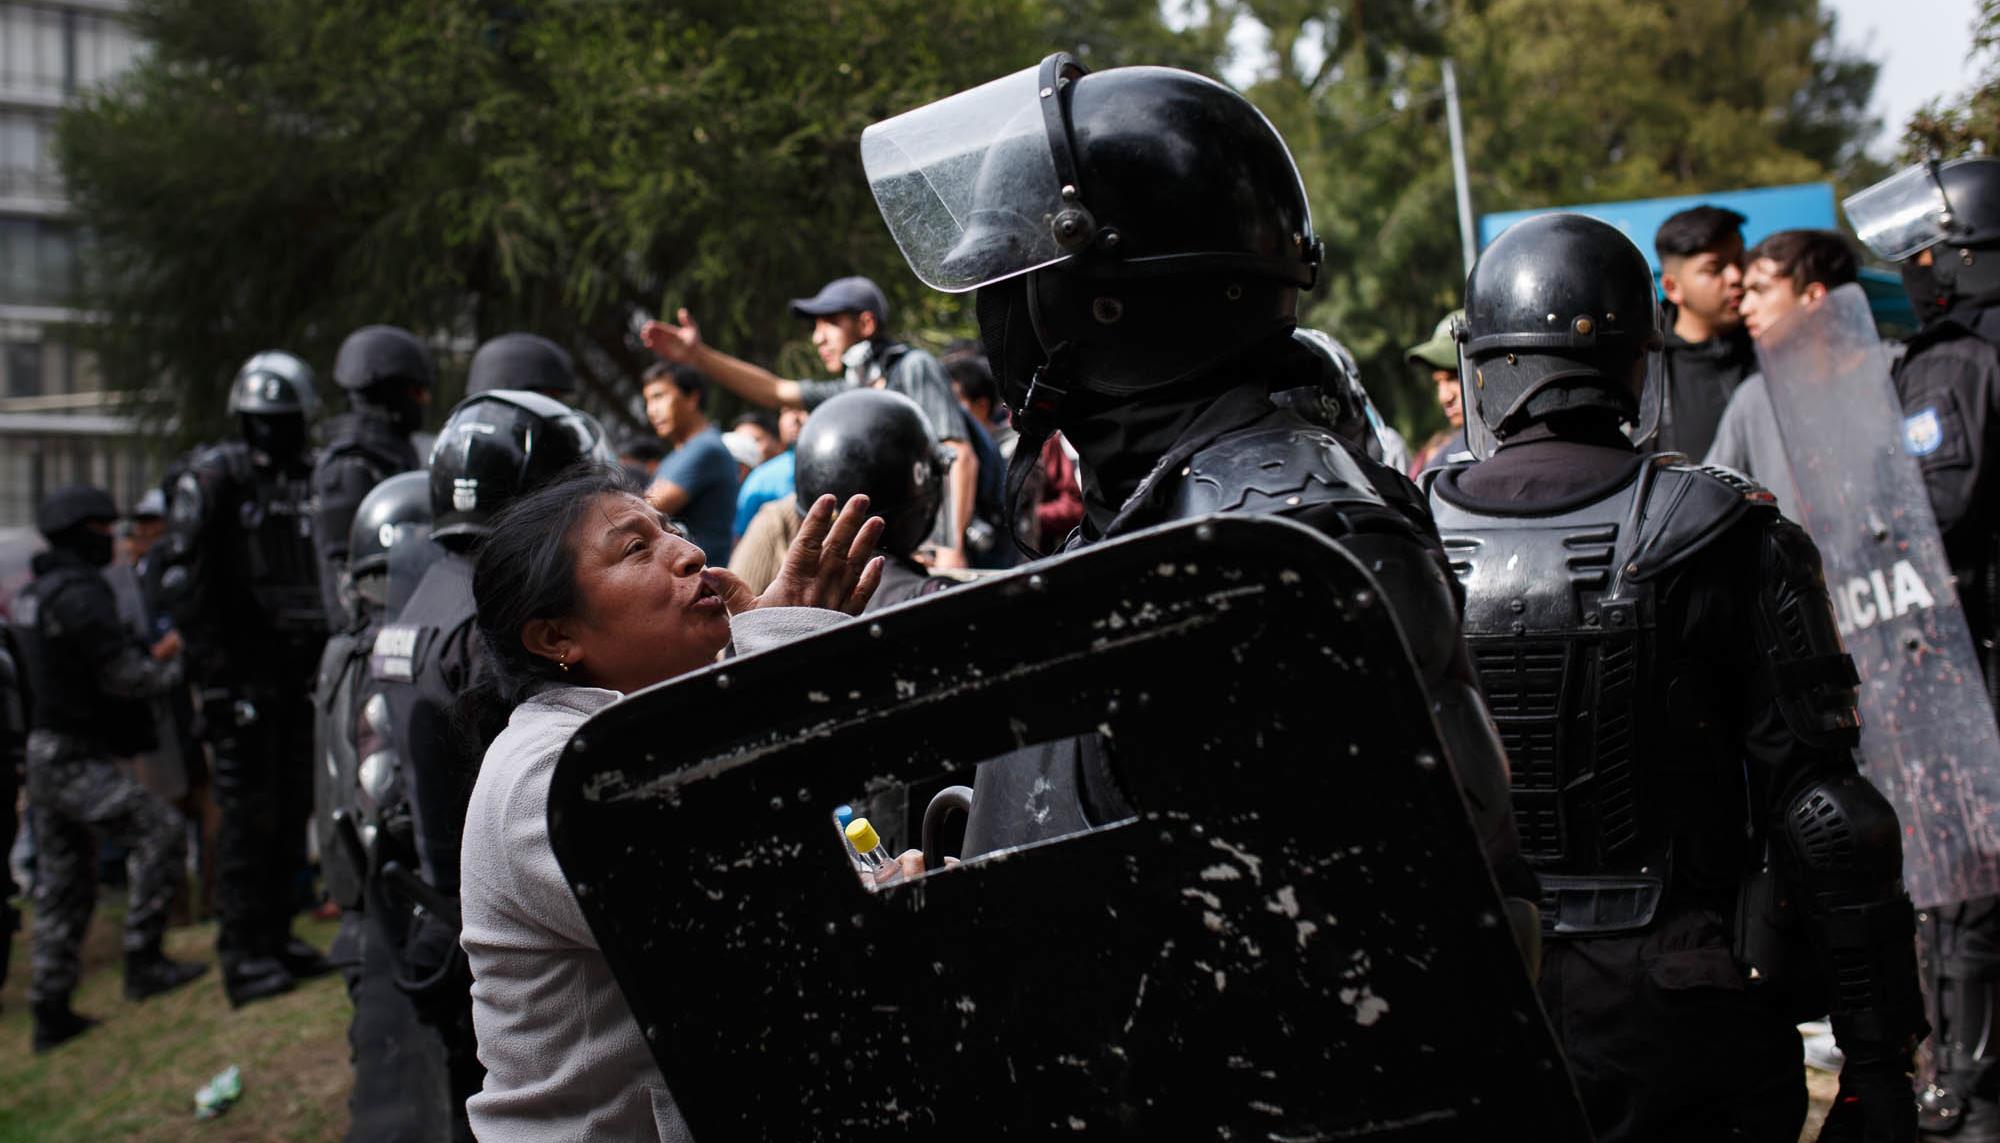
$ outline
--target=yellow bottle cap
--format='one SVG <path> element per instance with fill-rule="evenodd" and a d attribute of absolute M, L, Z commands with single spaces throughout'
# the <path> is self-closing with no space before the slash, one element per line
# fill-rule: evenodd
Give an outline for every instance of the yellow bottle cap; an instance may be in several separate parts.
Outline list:
<path fill-rule="evenodd" d="M 858 817 L 848 824 L 845 830 L 846 837 L 858 852 L 865 854 L 874 851 L 880 844 L 879 836 L 867 819 Z"/>

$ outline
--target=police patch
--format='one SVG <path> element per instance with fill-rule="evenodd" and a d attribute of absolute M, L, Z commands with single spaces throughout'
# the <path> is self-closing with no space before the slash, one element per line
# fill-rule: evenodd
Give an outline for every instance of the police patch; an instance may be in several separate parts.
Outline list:
<path fill-rule="evenodd" d="M 1943 442 L 1943 433 L 1936 406 L 1930 406 L 1905 418 L 1904 435 L 1906 452 L 1914 456 L 1928 456 L 1937 450 Z"/>
<path fill-rule="evenodd" d="M 472 510 L 478 506 L 478 479 L 461 477 L 454 479 L 453 498 L 452 502 L 455 510 L 463 512 Z"/>

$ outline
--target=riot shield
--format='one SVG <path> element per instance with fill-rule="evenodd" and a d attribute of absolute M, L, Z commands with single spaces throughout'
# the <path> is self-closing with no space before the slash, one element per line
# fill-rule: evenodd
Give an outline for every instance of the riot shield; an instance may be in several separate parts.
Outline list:
<path fill-rule="evenodd" d="M 879 1138 L 1588 1139 L 1579 1104 L 1515 945 L 1406 647 L 1369 574 L 1313 531 L 1268 517 L 1226 516 L 1165 527 L 896 607 L 641 692 L 595 715 L 572 739 L 553 777 L 548 818 L 553 846 L 695 1138 L 781 1140 Z M 834 822 L 849 805 L 872 816 L 891 853 L 916 844 L 930 793 L 961 801 L 979 762 L 1070 742 L 1109 762 L 1126 815 L 885 887 L 865 883 Z"/>
<path fill-rule="evenodd" d="M 1907 425 L 1891 381 L 1887 359 L 1860 286 L 1847 285 L 1781 319 L 1756 345 L 1798 496 L 1798 517 L 1820 548 L 1841 634 L 1860 674 L 1864 771 L 1896 808 L 1903 826 L 1906 885 L 1915 904 L 1926 907 L 2000 892 L 2000 737 L 1920 470 L 1906 448 Z"/>

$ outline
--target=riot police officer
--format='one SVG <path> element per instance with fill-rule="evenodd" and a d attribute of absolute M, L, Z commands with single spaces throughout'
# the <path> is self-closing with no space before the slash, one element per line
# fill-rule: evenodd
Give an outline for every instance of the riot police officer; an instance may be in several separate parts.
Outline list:
<path fill-rule="evenodd" d="M 1900 832 L 1894 810 L 1855 769 L 1857 675 L 1842 647 L 1813 541 L 1777 512 L 1771 495 L 1728 470 L 1696 468 L 1677 455 L 1641 456 L 1626 431 L 1643 441 L 1658 424 L 1660 323 L 1646 259 L 1616 228 L 1581 215 L 1551 214 L 1515 224 L 1481 255 L 1468 281 L 1462 338 L 1470 446 L 1483 462 L 1438 470 L 1429 494 L 1435 519 L 1467 589 L 1466 632 L 1511 759 L 1515 822 L 1543 883 L 1543 995 L 1600 1140 L 1691 1138 L 1796 1139 L 1805 1109 L 1795 1022 L 1829 1007 L 1846 1062 L 1824 1139 L 1913 1139 L 1912 1053 L 1924 1030 L 1916 979 L 1913 912 L 1901 885 Z"/>
<path fill-rule="evenodd" d="M 864 165 L 889 228 L 918 277 L 941 291 L 975 290 L 981 340 L 1021 434 L 1007 482 L 1013 508 L 1048 435 L 1059 429 L 1083 458 L 1085 517 L 1071 548 L 1209 511 L 1279 514 L 1317 529 L 1369 566 L 1399 618 L 1436 709 L 1466 799 L 1524 940 L 1532 940 L 1533 879 L 1514 851 L 1504 764 L 1459 637 L 1455 589 L 1417 489 L 1324 427 L 1272 401 L 1271 393 L 1318 382 L 1325 362 L 1293 339 L 1298 293 L 1316 280 L 1321 256 L 1300 177 L 1284 142 L 1251 103 L 1218 82 L 1172 68 L 1130 67 L 1091 73 L 1060 53 L 1023 71 L 867 128 L 862 140 Z M 1087 738 L 1072 751 L 1044 750 L 980 767 L 964 848 L 971 854 L 1071 833 L 1130 813 Z"/>
<path fill-rule="evenodd" d="M 1991 695 L 2000 697 L 2000 461 L 1991 438 L 2000 410 L 2000 205 L 2000 158 L 1968 157 L 1907 169 L 1850 198 L 1845 205 L 1860 237 L 1877 255 L 1899 262 L 1906 291 L 1923 323 L 1892 372 L 1904 417 L 1904 448 L 1917 459 Z M 1926 1097 L 1925 1127 L 1966 1143 L 2000 1142 L 2000 1038 L 2000 899 L 1985 896 L 1932 911 L 1938 1077 Z"/>
<path fill-rule="evenodd" d="M 929 539 L 941 504 L 953 454 L 937 442 L 920 407 L 905 395 L 881 389 L 856 389 L 829 399 L 817 409 L 800 434 L 797 446 L 797 501 L 808 506 L 830 493 L 844 503 L 854 495 L 868 495 L 872 515 L 883 517 L 886 526 L 877 546 L 885 558 L 880 584 L 864 610 L 871 611 L 943 589 L 953 581 L 932 575 L 912 556 Z"/>
<path fill-rule="evenodd" d="M 413 1001 L 397 984 L 397 955 L 407 937 L 408 910 L 385 901 L 378 873 L 383 862 L 411 863 L 408 816 L 400 812 L 402 772 L 390 743 L 386 701 L 369 687 L 369 661 L 379 626 L 395 617 L 388 607 L 389 551 L 396 543 L 421 543 L 431 521 L 428 474 L 417 470 L 388 477 L 366 495 L 356 511 L 347 544 L 348 564 L 342 591 L 345 625 L 329 638 L 321 660 L 315 702 L 315 828 L 326 892 L 344 910 L 331 958 L 342 965 L 354 1010 L 348 1035 L 355 1077 L 350 1096 L 350 1138 L 358 1140 L 435 1140 L 449 1132 L 444 1055 L 437 1037 L 421 1027 Z"/>
<path fill-rule="evenodd" d="M 391 325 L 371 325 L 352 332 L 343 342 L 334 361 L 334 380 L 348 395 L 351 409 L 327 421 L 324 446 L 313 469 L 312 488 L 319 506 L 314 535 L 321 562 L 320 574 L 327 615 L 341 615 L 340 582 L 348 561 L 347 540 L 356 509 L 369 490 L 391 475 L 419 468 L 420 461 L 410 435 L 419 429 L 435 382 L 435 369 L 429 352 L 412 333 Z"/>
<path fill-rule="evenodd" d="M 577 386 L 574 361 L 569 352 L 547 337 L 525 332 L 512 332 L 492 338 L 477 349 L 469 366 L 466 391 L 468 396 L 503 389 L 525 390 L 567 403 L 573 400 Z"/>
<path fill-rule="evenodd" d="M 412 829 L 410 844 L 421 876 L 378 857 L 380 901 L 371 885 L 369 911 L 390 931 L 403 930 L 398 976 L 444 1044 L 455 1133 L 469 1137 L 463 1104 L 483 1080 L 470 1023 L 470 980 L 458 941 L 457 903 L 459 842 L 468 798 L 484 748 L 499 729 L 505 713 L 480 702 L 488 669 L 477 636 L 472 585 L 473 559 L 494 515 L 512 499 L 584 459 L 615 466 L 615 458 L 596 420 L 538 393 L 501 388 L 472 395 L 451 412 L 433 450 L 428 479 L 433 522 L 428 539 L 444 548 L 393 622 L 381 627 L 373 643 L 368 686 L 384 700 L 389 746 L 399 766 Z M 364 720 L 374 699 L 363 701 Z"/>
<path fill-rule="evenodd" d="M 34 707 L 27 749 L 28 802 L 38 844 L 32 988 L 35 1051 L 45 1051 L 89 1029 L 96 1021 L 77 1015 L 69 1005 L 78 978 L 80 949 L 95 903 L 100 831 L 110 830 L 132 846 L 129 907 L 125 920 L 125 993 L 136 1000 L 182 986 L 205 971 L 205 965 L 175 962 L 162 955 L 161 939 L 185 855 L 185 822 L 170 806 L 118 769 L 114 761 L 153 748 L 154 722 L 147 701 L 181 684 L 177 639 L 171 635 L 147 649 L 128 632 L 102 569 L 112 561 L 117 508 L 107 493 L 76 484 L 51 493 L 38 508 L 37 527 L 51 546 L 32 560 L 36 577 L 17 602 L 15 614 Z"/>
<path fill-rule="evenodd" d="M 312 461 L 307 434 L 315 403 L 311 369 L 288 353 L 267 351 L 246 361 L 231 387 L 228 410 L 237 417 L 242 438 L 203 450 L 191 458 L 173 489 L 162 594 L 186 643 L 189 671 L 198 689 L 205 735 L 213 753 L 216 797 L 221 816 L 217 847 L 221 923 L 218 939 L 225 991 L 234 1005 L 289 991 L 297 979 L 331 970 L 324 958 L 289 932 L 305 868 L 304 833 L 312 802 L 312 687 L 327 627 L 313 532 Z"/>

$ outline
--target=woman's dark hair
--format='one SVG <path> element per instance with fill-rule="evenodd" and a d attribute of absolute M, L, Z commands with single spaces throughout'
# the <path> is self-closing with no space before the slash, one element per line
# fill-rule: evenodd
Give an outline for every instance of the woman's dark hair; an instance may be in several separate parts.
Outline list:
<path fill-rule="evenodd" d="M 573 614 L 579 603 L 572 532 L 600 495 L 639 492 L 623 469 L 585 463 L 569 470 L 542 487 L 515 500 L 497 516 L 476 557 L 473 584 L 477 626 L 493 678 L 495 694 L 491 697 L 509 711 L 536 689 L 545 684 L 584 681 L 561 671 L 555 663 L 528 651 L 521 641 L 521 629 L 529 620 L 557 618 Z"/>

